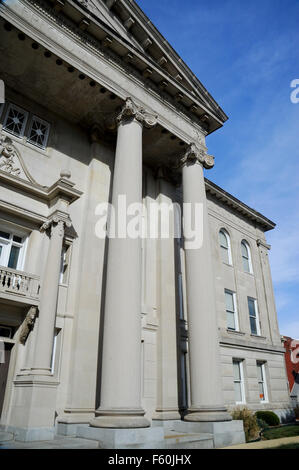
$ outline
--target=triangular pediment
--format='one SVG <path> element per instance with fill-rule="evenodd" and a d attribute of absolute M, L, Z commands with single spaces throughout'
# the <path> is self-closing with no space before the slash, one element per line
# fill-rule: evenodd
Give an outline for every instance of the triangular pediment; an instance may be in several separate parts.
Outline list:
<path fill-rule="evenodd" d="M 224 122 L 228 118 L 206 89 L 167 41 L 155 27 L 134 0 L 79 0 L 80 4 L 89 11 L 91 20 L 96 18 L 114 33 L 118 36 L 148 60 L 149 67 L 142 71 L 153 80 L 155 73 L 155 66 L 158 71 L 163 71 L 165 75 L 165 80 L 161 80 L 162 85 L 168 86 L 167 81 L 171 82 L 170 87 L 173 92 L 176 84 L 183 90 L 188 90 L 192 101 L 192 95 L 197 103 L 210 113 L 211 112 L 220 122 Z M 175 96 L 179 103 L 182 95 L 179 90 Z M 196 106 L 189 104 L 191 110 L 196 110 Z M 204 114 L 198 109 L 198 115 Z M 134 56 L 134 49 L 132 53 Z"/>
<path fill-rule="evenodd" d="M 79 3 L 83 3 L 86 8 L 113 30 L 118 34 L 122 36 L 125 40 L 129 42 L 135 47 L 142 51 L 143 49 L 139 43 L 124 25 L 111 10 L 107 7 L 106 3 L 101 0 L 83 0 Z"/>

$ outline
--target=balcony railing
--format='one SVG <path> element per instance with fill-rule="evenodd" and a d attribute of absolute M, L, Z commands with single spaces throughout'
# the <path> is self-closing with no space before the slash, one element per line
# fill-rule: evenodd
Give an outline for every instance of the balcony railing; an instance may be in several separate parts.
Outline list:
<path fill-rule="evenodd" d="M 12 294 L 17 297 L 23 298 L 27 300 L 31 299 L 37 301 L 39 298 L 40 280 L 39 276 L 38 276 L 21 271 L 18 271 L 10 268 L 0 267 L 0 296 L 6 294 Z"/>

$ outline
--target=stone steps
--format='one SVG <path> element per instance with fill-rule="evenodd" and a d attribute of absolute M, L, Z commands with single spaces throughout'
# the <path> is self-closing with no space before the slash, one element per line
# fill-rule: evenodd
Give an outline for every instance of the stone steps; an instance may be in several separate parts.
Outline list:
<path fill-rule="evenodd" d="M 124 448 L 131 449 L 137 448 L 152 449 L 210 449 L 214 448 L 214 444 L 213 435 L 201 433 L 202 434 L 181 433 L 173 432 L 169 430 L 165 436 L 163 441 L 151 442 L 144 444 L 138 444 L 138 448 L 136 445 L 128 445 Z"/>

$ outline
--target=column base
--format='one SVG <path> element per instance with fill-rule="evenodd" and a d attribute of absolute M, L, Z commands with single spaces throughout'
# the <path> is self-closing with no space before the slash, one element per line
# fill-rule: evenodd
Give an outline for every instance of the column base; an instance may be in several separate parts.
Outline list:
<path fill-rule="evenodd" d="M 150 448 L 158 448 L 159 444 L 164 441 L 164 432 L 163 428 L 158 427 L 142 429 L 104 429 L 88 426 L 89 427 L 82 426 L 78 426 L 77 431 L 77 437 L 99 441 L 99 448 L 105 449 Z"/>
<path fill-rule="evenodd" d="M 149 420 L 144 417 L 145 412 L 142 409 L 130 410 L 123 409 L 119 410 L 104 410 L 100 409 L 96 411 L 96 417 L 90 421 L 90 427 L 103 428 L 124 429 L 131 428 L 146 428 L 151 426 Z"/>
<path fill-rule="evenodd" d="M 222 406 L 217 407 L 209 407 L 193 408 L 189 408 L 186 415 L 184 417 L 184 421 L 193 422 L 219 422 L 232 421 L 232 416 L 227 412 L 227 408 Z"/>
<path fill-rule="evenodd" d="M 59 382 L 53 377 L 49 377 L 32 375 L 17 375 L 14 385 L 14 390 L 9 425 L 15 429 L 16 439 L 24 441 L 33 440 L 45 440 L 52 439 L 54 435 L 55 416 L 56 404 L 56 393 Z"/>

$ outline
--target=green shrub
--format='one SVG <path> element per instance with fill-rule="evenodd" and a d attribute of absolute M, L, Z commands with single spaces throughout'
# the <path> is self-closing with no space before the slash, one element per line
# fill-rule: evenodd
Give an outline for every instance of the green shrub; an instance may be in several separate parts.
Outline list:
<path fill-rule="evenodd" d="M 261 430 L 262 431 L 263 431 L 270 428 L 269 427 L 269 426 L 264 420 L 257 418 L 257 422 L 259 427 Z"/>
<path fill-rule="evenodd" d="M 243 422 L 246 441 L 247 442 L 258 438 L 259 436 L 259 427 L 257 422 L 257 418 L 254 413 L 249 410 L 249 409 L 245 407 L 243 408 L 237 408 L 232 411 L 232 416 L 233 420 L 242 420 Z"/>
<path fill-rule="evenodd" d="M 270 426 L 277 426 L 280 424 L 280 420 L 278 416 L 272 411 L 257 411 L 256 414 L 257 419 L 260 419 L 264 421 Z"/>

